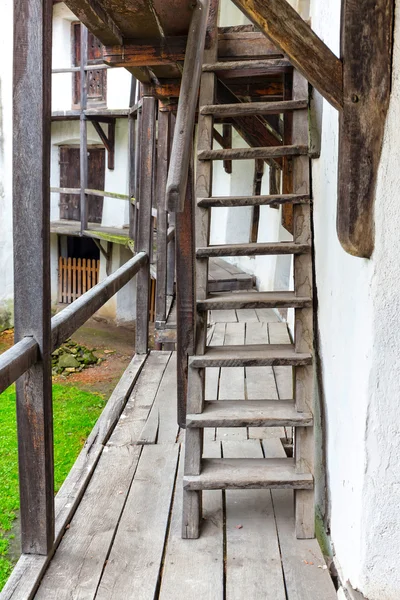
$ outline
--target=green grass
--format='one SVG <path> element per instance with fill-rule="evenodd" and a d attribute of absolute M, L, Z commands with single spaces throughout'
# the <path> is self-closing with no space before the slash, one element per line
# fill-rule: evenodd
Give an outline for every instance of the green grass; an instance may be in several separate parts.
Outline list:
<path fill-rule="evenodd" d="M 56 384 L 53 387 L 54 435 L 55 491 L 60 488 L 96 421 L 105 403 L 102 395 L 86 392 L 74 387 Z M 0 395 L 0 591 L 4 585 L 13 568 L 13 564 L 8 556 L 10 533 L 19 508 L 18 469 L 17 441 L 16 432 L 15 388 L 12 386 Z"/>

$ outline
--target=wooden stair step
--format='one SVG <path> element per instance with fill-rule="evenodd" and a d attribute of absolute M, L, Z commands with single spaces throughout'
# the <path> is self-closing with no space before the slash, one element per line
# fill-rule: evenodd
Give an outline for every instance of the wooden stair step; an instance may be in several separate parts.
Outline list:
<path fill-rule="evenodd" d="M 220 459 L 203 459 L 201 473 L 200 475 L 185 475 L 183 479 L 183 488 L 191 491 L 202 490 L 231 489 L 260 489 L 264 488 L 275 489 L 313 489 L 313 477 L 311 473 L 297 474 L 294 460 L 290 458 L 263 459 L 224 458 Z"/>
<path fill-rule="evenodd" d="M 227 61 L 220 61 L 213 63 L 205 63 L 202 67 L 203 72 L 234 71 L 250 70 L 265 71 L 266 73 L 271 72 L 275 72 L 285 70 L 293 70 L 293 65 L 287 59 L 275 58 L 266 59 Z"/>
<path fill-rule="evenodd" d="M 223 293 L 215 294 L 204 300 L 196 302 L 198 311 L 213 310 L 239 309 L 246 308 L 250 309 L 263 308 L 303 308 L 312 306 L 312 302 L 311 298 L 298 296 L 293 292 L 250 292 L 246 293 Z"/>
<path fill-rule="evenodd" d="M 273 242 L 269 243 L 259 243 L 237 244 L 233 244 L 215 245 L 196 249 L 196 258 L 239 256 L 270 255 L 304 254 L 309 253 L 311 248 L 308 244 L 303 244 L 291 242 Z"/>
<path fill-rule="evenodd" d="M 221 401 L 212 401 L 206 402 L 203 412 L 199 414 L 187 414 L 186 424 L 188 428 L 223 427 L 280 427 L 309 426 L 313 426 L 313 418 L 312 413 L 298 412 L 293 400 L 225 400 Z"/>
<path fill-rule="evenodd" d="M 294 345 L 290 344 L 265 344 L 261 345 L 251 345 L 217 346 L 207 347 L 204 355 L 196 355 L 189 357 L 189 366 L 193 368 L 216 367 L 235 367 L 242 366 L 246 367 L 255 366 L 300 366 L 307 365 L 312 363 L 312 355 L 309 353 L 299 353 L 295 351 Z"/>
<path fill-rule="evenodd" d="M 276 114 L 280 114 L 296 110 L 307 109 L 308 105 L 308 99 L 302 100 L 294 100 L 275 102 L 246 102 L 231 104 L 227 104 L 205 105 L 200 108 L 200 113 L 203 115 L 212 115 L 215 117 L 231 117 Z"/>
<path fill-rule="evenodd" d="M 271 205 L 284 204 L 289 203 L 294 205 L 297 204 L 310 204 L 310 196 L 307 194 L 280 194 L 278 195 L 243 196 L 223 196 L 197 199 L 197 205 L 203 208 L 216 207 L 229 207 L 250 206 Z"/>
<path fill-rule="evenodd" d="M 202 161 L 209 160 L 241 160 L 264 159 L 262 160 L 291 156 L 308 155 L 309 149 L 307 145 L 283 145 L 281 146 L 255 147 L 244 148 L 222 149 L 203 150 L 198 153 L 198 159 Z"/>

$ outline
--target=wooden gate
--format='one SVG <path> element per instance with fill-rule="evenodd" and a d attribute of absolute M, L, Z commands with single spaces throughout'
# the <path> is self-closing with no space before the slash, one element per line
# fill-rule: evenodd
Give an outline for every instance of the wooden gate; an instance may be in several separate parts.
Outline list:
<path fill-rule="evenodd" d="M 58 301 L 61 303 L 71 303 L 99 282 L 99 272 L 100 260 L 92 259 L 70 258 L 65 258 L 59 257 Z"/>

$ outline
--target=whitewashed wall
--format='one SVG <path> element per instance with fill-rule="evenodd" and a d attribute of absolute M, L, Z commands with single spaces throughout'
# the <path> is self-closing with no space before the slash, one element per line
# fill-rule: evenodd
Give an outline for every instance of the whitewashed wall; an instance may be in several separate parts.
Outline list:
<path fill-rule="evenodd" d="M 115 145 L 115 170 L 108 170 L 106 153 L 105 191 L 128 195 L 129 190 L 128 159 L 128 134 L 127 119 L 121 118 L 116 120 Z M 53 31 L 53 68 L 71 67 L 71 23 L 77 20 L 75 16 L 62 2 L 54 6 Z M 62 145 L 80 145 L 79 121 L 57 121 L 52 123 L 51 171 L 51 187 L 59 187 L 60 181 L 59 148 Z M 129 107 L 131 75 L 124 69 L 109 69 L 107 73 L 107 109 L 121 109 Z M 132 281 L 128 286 L 107 303 L 99 313 L 103 316 L 121 322 L 133 321 L 136 313 L 136 298 L 135 285 Z M 52 111 L 69 111 L 72 107 L 72 74 L 53 74 L 52 87 Z M 128 201 L 109 198 L 104 198 L 103 205 L 102 226 L 121 228 L 129 224 L 129 206 Z M 57 244 L 53 242 L 51 252 L 52 300 L 57 302 L 58 253 Z M 112 271 L 118 268 L 131 257 L 132 253 L 117 244 L 113 244 Z M 51 193 L 51 220 L 56 221 L 60 219 L 59 193 Z M 88 145 L 103 145 L 92 124 L 88 122 Z M 100 254 L 100 281 L 106 277 L 106 260 Z"/>
<path fill-rule="evenodd" d="M 8 325 L 12 316 L 13 278 L 12 222 L 12 56 L 10 50 L 13 43 L 13 4 L 12 0 L 2 0 L 1 6 L 2 32 L 0 39 L 0 53 L 3 58 L 0 62 L 0 274 L 0 330 Z"/>
<path fill-rule="evenodd" d="M 336 236 L 336 208 L 338 120 L 336 111 L 324 101 L 323 110 L 321 159 L 313 161 L 313 173 L 316 267 L 319 307 L 318 318 L 327 429 L 327 469 L 332 542 L 343 580 L 362 592 L 369 600 L 397 600 L 400 595 L 400 575 L 397 555 L 400 530 L 399 504 L 400 500 L 400 468 L 398 459 L 400 420 L 398 401 L 400 394 L 399 359 L 400 354 L 399 321 L 400 310 L 399 219 L 398 203 L 400 150 L 397 133 L 400 114 L 400 15 L 396 13 L 393 88 L 378 179 L 375 210 L 376 246 L 372 258 L 368 260 L 351 257 L 342 250 Z M 339 49 L 340 0 L 311 1 L 312 27 L 337 54 Z"/>

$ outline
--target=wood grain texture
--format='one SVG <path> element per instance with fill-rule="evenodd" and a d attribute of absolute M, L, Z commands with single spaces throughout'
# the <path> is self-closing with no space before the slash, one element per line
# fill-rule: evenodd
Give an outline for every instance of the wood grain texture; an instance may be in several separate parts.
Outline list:
<path fill-rule="evenodd" d="M 290 62 L 284 59 L 271 59 L 265 60 L 249 60 L 241 61 L 237 60 L 233 61 L 227 61 L 211 63 L 204 63 L 202 68 L 203 72 L 216 72 L 239 71 L 247 70 L 248 71 L 256 70 L 257 72 L 262 71 L 264 75 L 269 73 L 293 68 Z"/>
<path fill-rule="evenodd" d="M 101 40 L 103 44 L 122 44 L 122 36 L 118 27 L 111 17 L 97 0 L 65 0 L 68 7 L 85 26 L 89 28 L 92 33 Z"/>
<path fill-rule="evenodd" d="M 38 345 L 36 341 L 33 337 L 24 337 L 8 350 L 1 354 L 0 359 L 0 394 L 13 383 L 37 361 L 38 357 Z"/>
<path fill-rule="evenodd" d="M 140 123 L 141 130 L 140 143 L 140 168 L 139 172 L 140 182 L 139 195 L 140 207 L 139 212 L 137 242 L 135 250 L 139 252 L 144 251 L 150 258 L 152 246 L 152 213 L 154 186 L 153 187 L 155 148 L 155 132 L 156 128 L 155 109 L 155 98 L 151 96 L 145 96 L 142 100 L 142 113 Z M 140 354 L 147 353 L 148 349 L 149 313 L 150 289 L 150 263 L 141 270 L 137 279 L 137 287 L 138 291 L 137 304 L 136 337 L 136 352 Z"/>
<path fill-rule="evenodd" d="M 323 569 L 325 562 L 321 549 L 316 539 L 299 540 L 295 538 L 295 534 L 293 492 L 288 490 L 273 490 L 271 493 L 274 507 L 278 537 L 281 550 L 282 564 L 288 598 L 295 599 L 312 598 L 316 600 L 337 600 L 336 592 L 328 569 Z M 286 455 L 280 440 L 272 439 L 262 441 L 265 458 L 284 458 Z"/>
<path fill-rule="evenodd" d="M 89 598 L 94 596 L 101 577 L 105 561 L 112 543 L 115 529 L 120 518 L 134 473 L 140 456 L 141 447 L 126 446 L 124 447 L 110 447 L 104 451 L 86 492 L 43 579 L 35 598 L 39 600 L 46 600 L 50 597 L 67 598 L 83 596 Z"/>
<path fill-rule="evenodd" d="M 228 160 L 269 159 L 287 156 L 303 155 L 308 154 L 308 145 L 293 145 L 291 146 L 276 146 L 249 148 L 219 149 L 211 150 L 203 150 L 198 153 L 198 158 L 200 161 L 211 160 Z"/>
<path fill-rule="evenodd" d="M 183 474 L 183 450 L 182 448 L 177 482 L 178 481 L 172 514 L 172 519 L 169 533 L 159 596 L 160 600 L 193 600 L 200 598 L 211 600 L 223 600 L 223 525 L 222 492 L 218 491 L 203 492 L 203 518 L 201 524 L 201 537 L 196 541 L 181 539 L 182 519 L 182 505 L 183 491 L 181 485 Z M 206 442 L 204 449 L 205 455 L 209 457 L 221 457 L 221 447 L 219 442 Z"/>
<path fill-rule="evenodd" d="M 261 458 L 251 459 L 232 458 L 228 459 L 203 459 L 201 475 L 185 475 L 183 480 L 184 490 L 240 489 L 259 489 L 263 488 L 276 489 L 313 489 L 313 478 L 311 474 L 297 474 L 293 459 L 265 459 Z"/>
<path fill-rule="evenodd" d="M 197 310 L 238 309 L 273 308 L 276 307 L 300 307 L 311 306 L 311 298 L 297 296 L 292 292 L 256 292 L 244 293 L 243 292 L 228 294 L 214 294 L 205 300 L 197 302 Z M 249 322 L 249 315 L 246 315 L 243 320 Z M 257 316 L 254 320 L 258 321 Z"/>
<path fill-rule="evenodd" d="M 225 32 L 223 28 L 219 28 L 218 39 L 218 59 L 229 60 L 238 60 L 246 58 L 258 59 L 267 58 L 283 58 L 281 51 L 276 48 L 262 33 L 254 31 Z"/>
<path fill-rule="evenodd" d="M 96 596 L 99 600 L 116 600 L 133 597 L 138 600 L 153 600 L 161 565 L 167 528 L 179 453 L 179 445 L 173 444 L 169 446 L 148 446 L 144 448 L 127 500 L 113 545 Z"/>
<path fill-rule="evenodd" d="M 202 207 L 225 207 L 248 206 L 275 205 L 278 204 L 284 204 L 290 202 L 291 204 L 304 203 L 309 203 L 310 199 L 308 195 L 294 194 L 279 194 L 275 195 L 243 196 L 216 196 L 209 198 L 200 198 L 198 201 L 198 205 Z"/>
<path fill-rule="evenodd" d="M 306 353 L 295 352 L 293 345 L 253 345 L 248 346 L 239 346 L 231 347 L 227 346 L 217 347 L 208 347 L 204 355 L 197 355 L 189 358 L 189 366 L 193 368 L 214 367 L 257 366 L 292 365 L 307 365 L 312 363 L 312 354 Z"/>
<path fill-rule="evenodd" d="M 226 597 L 230 600 L 241 600 L 245 598 L 263 598 L 267 600 L 286 600 L 280 553 L 271 496 L 271 492 L 267 490 L 236 490 L 226 492 Z M 263 454 L 260 442 L 253 440 L 242 442 L 236 442 L 230 441 L 222 443 L 224 458 L 261 458 Z"/>
<path fill-rule="evenodd" d="M 314 32 L 291 5 L 285 0 L 273 0 L 266 3 L 262 0 L 233 0 L 234 4 L 288 57 L 293 64 L 314 87 L 339 111 L 343 105 L 342 63 Z"/>
<path fill-rule="evenodd" d="M 204 410 L 201 414 L 187 414 L 187 427 L 265 427 L 294 426 L 298 425 L 309 426 L 313 424 L 313 418 L 311 413 L 302 413 L 297 411 L 293 401 L 265 400 L 247 400 L 243 401 L 237 400 L 224 400 L 224 402 L 206 402 Z"/>
<path fill-rule="evenodd" d="M 196 254 L 198 258 L 232 256 L 251 256 L 258 255 L 305 254 L 310 252 L 310 246 L 306 244 L 287 242 L 271 242 L 273 243 L 241 244 L 227 244 L 219 246 L 215 245 L 202 248 L 203 247 L 197 247 Z"/>
<path fill-rule="evenodd" d="M 183 212 L 188 180 L 188 173 L 191 155 L 195 118 L 201 74 L 201 66 L 203 58 L 208 17 L 210 4 L 210 0 L 198 0 L 194 6 L 189 32 L 185 55 L 181 86 L 178 104 L 175 129 L 171 154 L 171 163 L 169 168 L 166 192 L 167 209 L 171 212 Z"/>
<path fill-rule="evenodd" d="M 202 106 L 200 110 L 201 114 L 212 114 L 216 117 L 227 117 L 244 116 L 262 114 L 281 114 L 290 111 L 308 108 L 308 100 L 273 102 L 255 102 L 232 104 Z"/>
<path fill-rule="evenodd" d="M 158 322 L 167 320 L 167 242 L 168 218 L 165 202 L 165 192 L 170 154 L 170 128 L 171 116 L 168 110 L 158 110 L 158 118 L 156 180 L 157 230 L 157 247 L 156 266 L 157 270 L 156 293 L 156 327 Z"/>
<path fill-rule="evenodd" d="M 50 278 L 50 155 L 52 2 L 48 0 L 16 0 L 14 8 L 13 167 L 13 210 L 15 343 L 31 335 L 38 343 L 40 359 L 17 381 L 17 429 L 18 433 L 21 539 L 22 553 L 47 555 L 51 550 L 54 538 L 53 430 L 51 364 L 51 331 L 50 327 L 51 309 Z"/>
<path fill-rule="evenodd" d="M 361 5 L 353 0 L 342 0 L 342 20 L 341 53 L 343 60 L 344 105 L 339 122 L 339 150 L 337 232 L 342 247 L 349 253 L 355 256 L 369 258 L 374 249 L 374 205 L 377 177 L 381 154 L 385 125 L 391 90 L 394 0 L 368 0 Z M 360 65 L 360 55 L 364 58 Z"/>

